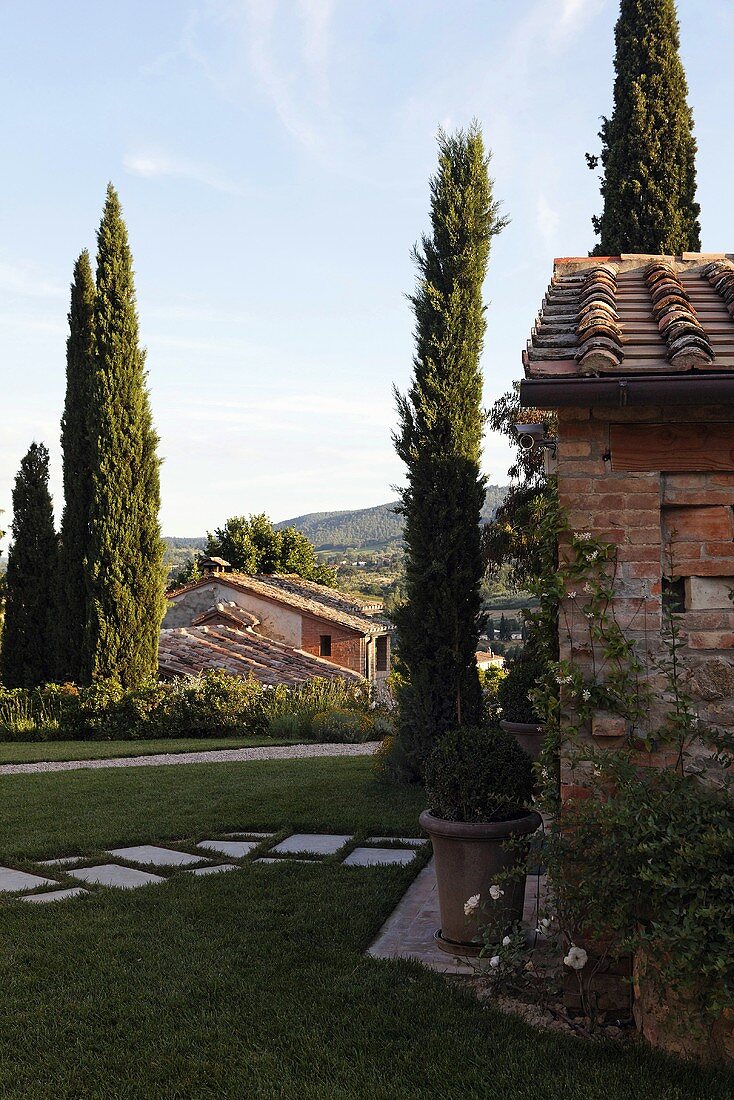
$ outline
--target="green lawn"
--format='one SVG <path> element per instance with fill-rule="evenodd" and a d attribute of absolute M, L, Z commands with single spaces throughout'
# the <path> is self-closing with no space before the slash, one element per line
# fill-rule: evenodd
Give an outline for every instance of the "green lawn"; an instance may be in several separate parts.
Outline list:
<path fill-rule="evenodd" d="M 269 745 L 294 744 L 292 740 L 266 737 L 252 738 L 223 737 L 219 738 L 176 738 L 141 740 L 97 741 L 0 742 L 0 764 L 99 759 L 163 753 L 177 753 Z"/>
<path fill-rule="evenodd" d="M 180 874 L 167 884 L 124 893 L 109 892 L 55 906 L 0 905 L 0 1096 L 16 1100 L 128 1100 L 277 1098 L 284 1100 L 390 1100 L 439 1097 L 481 1100 L 731 1100 L 733 1081 L 729 1074 L 698 1071 L 640 1048 L 588 1044 L 570 1037 L 538 1033 L 478 1002 L 470 992 L 411 963 L 380 962 L 363 957 L 365 948 L 408 884 L 416 868 L 347 869 L 328 861 L 321 866 L 248 866 L 237 872 L 202 879 Z M 348 758 L 68 773 L 0 778 L 0 856 L 8 862 L 134 841 L 196 838 L 208 832 L 250 826 L 413 833 L 422 798 L 419 791 L 395 791 L 374 782 L 370 760 Z"/>

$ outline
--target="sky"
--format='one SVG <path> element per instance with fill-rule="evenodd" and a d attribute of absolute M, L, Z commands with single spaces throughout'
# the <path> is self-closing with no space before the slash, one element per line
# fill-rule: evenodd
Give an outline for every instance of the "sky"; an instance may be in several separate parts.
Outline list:
<path fill-rule="evenodd" d="M 313 511 L 367 507 L 393 499 L 404 472 L 390 442 L 395 416 L 392 387 L 407 388 L 412 368 L 413 320 L 406 296 L 414 286 L 413 246 L 428 226 L 430 176 L 435 169 L 437 127 L 453 130 L 478 118 L 493 156 L 490 171 L 510 224 L 493 243 L 485 291 L 488 325 L 483 363 L 486 406 L 521 376 L 521 354 L 558 255 L 585 255 L 595 243 L 590 217 L 600 209 L 597 174 L 588 170 L 583 153 L 598 151 L 599 117 L 611 111 L 616 0 L 140 0 L 0 0 L 0 92 L 3 164 L 0 180 L 0 508 L 9 527 L 12 484 L 22 456 L 33 439 L 50 447 L 56 517 L 62 508 L 59 424 L 63 403 L 69 286 L 74 261 L 84 246 L 92 252 L 108 179 L 119 189 L 134 258 L 139 313 L 154 417 L 160 437 L 163 534 L 199 536 L 232 515 L 266 511 L 275 521 Z M 695 118 L 704 251 L 734 251 L 729 195 L 734 161 L 728 112 L 734 9 L 731 0 L 679 0 L 682 48 Z M 483 466 L 492 483 L 505 483 L 510 454 L 502 438 L 487 434 Z"/>

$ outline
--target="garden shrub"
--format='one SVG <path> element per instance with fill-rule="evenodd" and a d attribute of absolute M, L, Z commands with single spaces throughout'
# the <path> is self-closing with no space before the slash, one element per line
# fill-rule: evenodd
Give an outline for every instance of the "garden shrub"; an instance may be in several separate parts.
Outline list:
<path fill-rule="evenodd" d="M 360 743 L 371 739 L 374 735 L 374 721 L 368 713 L 354 709 L 349 710 L 339 708 L 317 713 L 312 720 L 312 733 L 315 741 L 323 743 Z"/>
<path fill-rule="evenodd" d="M 532 704 L 530 695 L 545 672 L 545 664 L 536 647 L 529 641 L 524 648 L 512 661 L 506 676 L 501 681 L 497 689 L 497 701 L 501 709 L 500 713 L 502 720 L 528 724 L 541 722 Z"/>
<path fill-rule="evenodd" d="M 426 768 L 426 786 L 429 808 L 434 815 L 449 821 L 485 823 L 510 819 L 529 804 L 533 787 L 532 762 L 513 736 L 497 727 L 472 727 L 455 728 L 444 735 L 429 756 Z"/>

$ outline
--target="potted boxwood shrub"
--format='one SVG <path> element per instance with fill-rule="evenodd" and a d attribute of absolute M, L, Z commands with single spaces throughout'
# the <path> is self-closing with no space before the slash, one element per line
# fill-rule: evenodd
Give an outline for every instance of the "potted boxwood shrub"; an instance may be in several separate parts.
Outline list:
<path fill-rule="evenodd" d="M 514 735 L 520 745 L 534 762 L 539 757 L 544 733 L 544 727 L 541 720 L 534 711 L 529 695 L 544 671 L 543 663 L 535 646 L 529 641 L 519 655 L 513 660 L 507 675 L 502 680 L 498 689 L 498 703 L 501 709 L 501 717 L 500 726 L 506 731 Z"/>
<path fill-rule="evenodd" d="M 426 781 L 429 808 L 420 815 L 420 823 L 431 839 L 434 851 L 441 921 L 437 941 L 443 950 L 456 955 L 479 955 L 483 944 L 482 929 L 488 926 L 498 942 L 511 926 L 522 919 L 525 889 L 525 866 L 531 835 L 541 826 L 541 815 L 527 808 L 533 788 L 532 762 L 512 735 L 497 727 L 464 727 L 446 733 L 427 760 Z"/>

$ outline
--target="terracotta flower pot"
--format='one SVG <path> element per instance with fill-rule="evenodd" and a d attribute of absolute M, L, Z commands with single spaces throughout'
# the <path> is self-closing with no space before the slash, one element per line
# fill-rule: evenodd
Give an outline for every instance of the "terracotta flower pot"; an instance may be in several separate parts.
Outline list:
<path fill-rule="evenodd" d="M 508 821 L 480 824 L 448 821 L 435 816 L 427 810 L 420 815 L 420 823 L 431 839 L 434 851 L 441 922 L 441 928 L 437 936 L 438 945 L 450 954 L 477 956 L 483 947 L 481 930 L 489 925 L 499 941 L 513 923 L 522 920 L 525 890 L 525 873 L 518 873 L 517 877 L 499 884 L 504 892 L 502 897 L 493 901 L 489 892 L 501 872 L 520 867 L 526 859 L 531 835 L 541 826 L 542 820 L 538 812 L 523 810 Z M 482 910 L 467 917 L 464 911 L 466 900 L 478 894 L 483 904 Z M 507 849 L 504 842 L 512 837 L 527 837 L 527 843 Z"/>
<path fill-rule="evenodd" d="M 535 761 L 539 758 L 545 731 L 544 725 L 537 723 L 523 723 L 506 720 L 501 720 L 499 724 L 502 729 L 514 735 L 521 748 Z"/>

